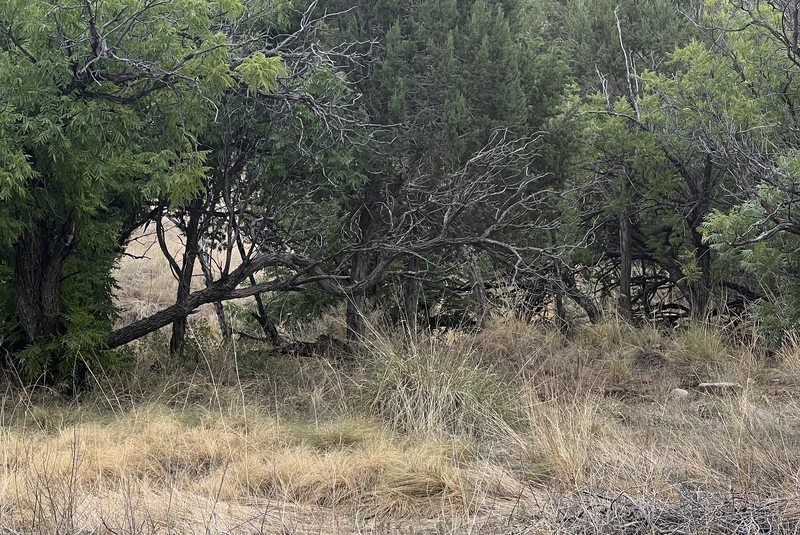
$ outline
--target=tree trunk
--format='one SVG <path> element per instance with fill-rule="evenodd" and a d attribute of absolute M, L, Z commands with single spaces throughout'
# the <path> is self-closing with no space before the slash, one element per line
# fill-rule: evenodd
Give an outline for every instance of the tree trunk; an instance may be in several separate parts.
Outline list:
<path fill-rule="evenodd" d="M 366 330 L 366 323 L 364 315 L 366 304 L 366 289 L 362 289 L 354 292 L 349 296 L 346 313 L 347 335 L 348 342 L 358 342 L 362 341 Z M 353 254 L 350 282 L 353 284 L 363 280 L 369 271 L 370 256 L 367 252 L 359 251 Z"/>
<path fill-rule="evenodd" d="M 215 313 L 223 341 L 226 345 L 230 341 L 232 333 L 225 314 L 224 305 L 219 301 L 215 301 L 213 305 Z M 202 271 L 203 271 L 206 288 L 210 287 L 214 283 L 213 273 L 211 265 L 211 255 L 207 252 L 205 242 L 203 246 L 200 250 L 198 257 Z"/>
<path fill-rule="evenodd" d="M 556 326 L 561 333 L 566 333 L 568 325 L 566 319 L 566 313 L 563 301 L 564 293 L 561 272 L 561 263 L 559 259 L 555 259 L 554 264 L 556 283 L 554 289 L 555 319 Z M 556 247 L 558 243 L 556 230 L 551 228 L 551 246 Z"/>
<path fill-rule="evenodd" d="M 15 262 L 14 301 L 18 319 L 30 342 L 54 339 L 62 328 L 60 302 L 62 275 L 64 264 L 73 250 L 74 218 L 70 216 L 55 237 L 43 220 L 25 230 L 14 246 Z"/>
<path fill-rule="evenodd" d="M 484 281 L 478 265 L 476 257 L 470 248 L 466 246 L 462 246 L 461 252 L 465 262 L 465 268 L 467 273 L 473 301 L 476 311 L 476 319 L 479 328 L 483 328 L 489 316 L 489 304 Z"/>
<path fill-rule="evenodd" d="M 189 221 L 186 228 L 186 241 L 181 270 L 179 274 L 178 289 L 176 299 L 176 304 L 183 304 L 191 293 L 191 285 L 195 260 L 198 256 L 199 240 L 199 227 L 200 213 L 196 202 L 192 202 L 189 208 Z M 180 358 L 184 356 L 186 333 L 188 322 L 188 317 L 177 318 L 173 323 L 170 344 L 170 354 Z"/>
<path fill-rule="evenodd" d="M 696 201 L 691 211 L 688 223 L 691 229 L 693 245 L 695 249 L 695 263 L 700 272 L 700 278 L 691 282 L 689 295 L 692 319 L 703 319 L 706 314 L 710 298 L 711 284 L 711 250 L 703 241 L 703 237 L 697 229 L 710 209 L 715 183 L 714 167 L 711 155 L 707 155 L 701 180 L 697 188 L 691 192 Z"/>
<path fill-rule="evenodd" d="M 251 274 L 268 267 L 284 267 L 303 271 L 322 278 L 322 272 L 318 267 L 316 261 L 302 255 L 285 251 L 271 251 L 246 260 L 226 276 L 214 281 L 211 286 L 194 292 L 182 303 L 178 303 L 159 311 L 148 317 L 111 332 L 106 341 L 107 348 L 112 349 L 142 337 L 172 323 L 182 317 L 186 317 L 199 307 L 208 303 L 251 297 L 259 293 L 272 292 L 284 292 L 298 288 L 295 280 L 275 280 L 262 282 L 255 286 L 239 288 L 240 284 Z M 321 278 L 315 281 L 326 293 L 341 298 L 349 297 L 338 283 Z"/>
<path fill-rule="evenodd" d="M 564 283 L 564 288 L 565 294 L 583 309 L 589 319 L 590 323 L 595 324 L 600 320 L 600 311 L 592 298 L 581 291 L 578 287 L 573 274 L 568 270 L 562 270 L 561 278 Z"/>
<path fill-rule="evenodd" d="M 251 316 L 258 322 L 263 332 L 274 346 L 278 344 L 279 340 L 279 335 L 275 325 L 268 316 L 260 294 L 256 294 L 254 297 L 257 308 L 257 312 L 250 312 Z M 250 275 L 249 278 L 251 285 L 256 285 L 256 280 L 254 275 Z"/>
<path fill-rule="evenodd" d="M 619 284 L 620 288 L 619 305 L 619 311 L 621 316 L 626 320 L 630 320 L 632 316 L 631 295 L 631 282 L 632 260 L 631 242 L 632 242 L 630 217 L 626 206 L 618 213 L 619 225 L 619 242 L 620 264 Z"/>
<path fill-rule="evenodd" d="M 408 275 L 403 282 L 403 292 L 404 318 L 407 324 L 409 335 L 416 340 L 417 329 L 418 325 L 417 316 L 421 283 L 418 273 L 420 266 L 420 261 L 417 256 L 413 256 L 406 261 L 406 269 Z"/>
<path fill-rule="evenodd" d="M 700 278 L 690 283 L 690 300 L 691 314 L 693 319 L 704 319 L 708 308 L 710 296 L 711 276 L 710 278 L 711 266 L 711 251 L 709 247 L 703 243 L 702 236 L 695 228 L 692 228 L 692 235 L 695 248 L 695 263 L 700 272 Z"/>
<path fill-rule="evenodd" d="M 350 281 L 351 285 L 363 281 L 369 273 L 371 253 L 365 249 L 371 239 L 373 218 L 372 213 L 375 203 L 373 191 L 373 185 L 369 185 L 365 191 L 365 199 L 359 213 L 359 249 L 353 253 Z M 362 342 L 366 329 L 366 323 L 364 315 L 366 304 L 366 287 L 359 290 L 352 292 L 348 299 L 346 315 L 347 333 L 347 342 Z"/>

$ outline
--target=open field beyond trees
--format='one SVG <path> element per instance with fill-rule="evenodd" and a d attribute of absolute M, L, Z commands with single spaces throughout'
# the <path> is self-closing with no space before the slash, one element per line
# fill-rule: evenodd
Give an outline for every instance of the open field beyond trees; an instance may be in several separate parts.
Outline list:
<path fill-rule="evenodd" d="M 384 534 L 439 533 L 796 533 L 800 527 L 800 347 L 793 345 L 770 355 L 730 325 L 696 326 L 668 334 L 611 320 L 577 329 L 568 339 L 544 327 L 496 318 L 480 333 L 445 331 L 420 335 L 416 340 L 374 325 L 361 351 L 346 353 L 334 345 L 314 355 L 285 354 L 240 342 L 219 348 L 211 332 L 194 325 L 191 358 L 181 365 L 165 358 L 167 340 L 156 336 L 136 349 L 136 359 L 125 373 L 93 376 L 94 389 L 76 400 L 65 401 L 52 391 L 7 389 L 2 408 L 2 477 L 0 481 L 0 525 L 6 533 L 191 534 L 260 533 Z M 727 394 L 704 393 L 696 387 L 702 381 L 731 381 L 743 386 Z M 678 397 L 675 388 L 688 390 L 688 396 Z M 335 329 L 335 314 L 325 319 Z"/>

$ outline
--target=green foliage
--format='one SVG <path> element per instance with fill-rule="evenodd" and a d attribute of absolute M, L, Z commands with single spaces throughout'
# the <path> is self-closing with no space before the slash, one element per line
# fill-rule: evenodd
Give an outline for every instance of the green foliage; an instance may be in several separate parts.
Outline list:
<path fill-rule="evenodd" d="M 277 88 L 278 83 L 277 78 L 288 74 L 283 65 L 280 57 L 265 57 L 263 53 L 259 52 L 251 56 L 243 59 L 241 63 L 233 70 L 241 76 L 242 81 L 253 88 L 269 92 Z"/>
<path fill-rule="evenodd" d="M 654 0 L 643 2 L 632 0 L 621 1 L 605 0 L 561 0 L 559 12 L 563 27 L 569 34 L 568 44 L 571 50 L 571 67 L 583 91 L 589 95 L 600 91 L 605 87 L 612 100 L 629 93 L 626 61 L 620 45 L 620 31 L 631 64 L 639 74 L 645 70 L 669 73 L 669 68 L 664 64 L 668 54 L 688 41 L 699 32 L 684 15 L 692 8 L 692 2 L 685 0 Z"/>
<path fill-rule="evenodd" d="M 743 203 L 727 212 L 715 211 L 706 220 L 704 230 L 707 241 L 713 249 L 719 252 L 721 264 L 747 274 L 765 296 L 755 303 L 754 316 L 763 337 L 774 347 L 780 345 L 786 333 L 796 329 L 800 323 L 800 237 L 789 233 L 778 233 L 766 239 L 759 238 L 769 234 L 775 226 L 764 219 L 763 209 L 758 201 L 752 200 Z"/>
<path fill-rule="evenodd" d="M 0 273 L 0 304 L 3 347 L 9 349 L 27 376 L 33 379 L 45 371 L 66 376 L 78 361 L 107 363 L 114 356 L 101 351 L 114 320 L 112 268 L 125 246 L 120 240 L 145 219 L 153 204 L 176 208 L 208 190 L 216 154 L 199 142 L 213 130 L 223 102 L 239 85 L 256 92 L 272 92 L 287 71 L 281 58 L 255 49 L 253 36 L 236 32 L 251 30 L 260 37 L 273 21 L 288 23 L 291 10 L 284 3 L 272 10 L 258 1 L 216 0 L 173 0 L 143 4 L 134 0 L 107 0 L 89 5 L 81 1 L 11 0 L 0 6 L 0 107 Z M 60 281 L 34 295 L 24 311 L 19 296 L 19 280 L 45 280 L 52 271 L 60 274 Z M 20 260 L 19 248 L 32 243 L 45 243 L 42 254 L 34 260 Z"/>
<path fill-rule="evenodd" d="M 715 262 L 715 252 L 708 248 L 699 229 L 709 211 L 729 204 L 733 181 L 728 164 L 701 141 L 710 122 L 705 115 L 716 113 L 718 96 L 743 108 L 736 112 L 745 117 L 752 112 L 747 102 L 732 94 L 737 90 L 736 77 L 722 67 L 725 61 L 703 42 L 689 39 L 694 33 L 669 2 L 628 3 L 612 6 L 609 2 L 598 1 L 575 5 L 575 29 L 598 23 L 606 29 L 594 37 L 603 36 L 607 48 L 598 50 L 596 69 L 607 78 L 603 91 L 588 97 L 583 111 L 592 119 L 586 130 L 588 141 L 583 158 L 584 180 L 597 195 L 582 207 L 583 212 L 596 214 L 591 223 L 606 236 L 596 242 L 592 261 L 612 269 L 597 269 L 603 273 L 601 284 L 612 289 L 618 284 L 615 274 L 622 264 L 621 220 L 630 225 L 631 258 L 639 261 L 634 273 L 634 311 L 648 318 L 666 288 L 677 288 L 683 303 L 694 314 L 704 315 L 715 283 L 721 282 Z"/>
<path fill-rule="evenodd" d="M 286 292 L 273 296 L 268 301 L 268 308 L 271 317 L 281 318 L 293 327 L 301 327 L 310 323 L 319 318 L 337 302 L 335 298 L 323 292 L 316 286 L 307 286 L 300 292 Z"/>
<path fill-rule="evenodd" d="M 466 1 L 440 0 L 355 2 L 343 0 L 335 4 L 340 10 L 356 9 L 341 19 L 335 39 L 376 40 L 383 45 L 368 51 L 377 55 L 372 76 L 358 81 L 370 122 L 384 126 L 373 133 L 370 144 L 355 149 L 352 168 L 366 179 L 348 193 L 346 238 L 355 244 L 368 239 L 367 270 L 384 262 L 390 272 L 412 269 L 409 265 L 419 262 L 425 273 L 421 291 L 434 279 L 441 294 L 441 277 L 446 277 L 448 285 L 461 286 L 463 261 L 453 243 L 461 237 L 482 235 L 485 229 L 497 223 L 497 214 L 527 193 L 563 184 L 572 170 L 568 163 L 579 140 L 574 88 L 565 90 L 571 81 L 565 45 L 550 25 L 546 0 L 470 0 Z M 514 221 L 491 236 L 523 247 L 548 245 L 550 235 L 520 230 L 529 222 L 556 216 L 513 207 Z M 497 148 L 495 154 L 515 150 L 534 137 L 538 140 L 525 148 L 531 153 L 489 171 L 476 156 Z M 446 230 L 441 229 L 443 209 L 432 207 L 449 193 L 472 204 L 457 215 Z M 388 287 L 367 289 L 383 304 L 408 306 L 410 302 L 386 295 L 392 291 Z M 438 240 L 443 244 L 423 253 L 409 251 L 410 247 Z M 406 287 L 407 277 L 387 277 L 383 280 L 404 281 L 393 289 Z M 358 215 L 363 208 L 372 215 L 368 223 Z M 503 270 L 508 267 L 499 262 L 492 268 Z M 482 195 L 486 202 L 472 202 Z"/>
<path fill-rule="evenodd" d="M 725 33 L 713 49 L 703 49 L 697 44 L 676 52 L 674 61 L 684 75 L 669 84 L 680 97 L 680 106 L 703 122 L 704 127 L 699 138 L 708 149 L 719 153 L 728 162 L 740 189 L 736 204 L 731 208 L 717 210 L 707 215 L 702 229 L 706 243 L 720 255 L 720 262 L 730 276 L 748 280 L 754 292 L 762 296 L 755 304 L 755 316 L 766 339 L 773 345 L 779 345 L 787 331 L 795 330 L 800 322 L 800 258 L 798 254 L 800 235 L 795 228 L 793 212 L 800 198 L 796 195 L 797 159 L 797 138 L 794 132 L 794 101 L 800 88 L 792 49 L 773 28 L 779 28 L 790 14 L 781 12 L 778 5 L 765 6 L 756 13 L 740 11 L 723 2 L 714 2 L 706 22 L 711 25 L 737 30 Z"/>

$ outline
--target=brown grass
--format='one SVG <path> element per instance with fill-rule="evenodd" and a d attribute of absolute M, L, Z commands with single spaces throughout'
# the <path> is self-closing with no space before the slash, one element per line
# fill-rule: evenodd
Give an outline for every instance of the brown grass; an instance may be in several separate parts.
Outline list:
<path fill-rule="evenodd" d="M 731 343 L 720 327 L 704 325 L 673 333 L 633 328 L 617 320 L 582 328 L 569 339 L 543 328 L 508 319 L 495 321 L 481 333 L 437 333 L 412 341 L 401 335 L 372 332 L 361 355 L 333 360 L 273 355 L 257 345 L 216 348 L 207 340 L 198 363 L 174 364 L 163 358 L 158 341 L 142 346 L 131 374 L 111 377 L 97 373 L 95 390 L 81 401 L 65 401 L 50 393 L 7 390 L 1 412 L 0 528 L 11 533 L 124 533 L 128 534 L 249 533 L 399 534 L 408 533 L 713 533 L 772 528 L 772 533 L 793 533 L 800 525 L 800 393 L 798 344 L 790 342 L 775 356 L 762 353 L 758 344 Z M 713 380 L 737 381 L 743 388 L 728 395 L 701 393 L 696 384 Z M 156 358 L 169 364 L 157 373 L 149 368 Z M 679 386 L 690 393 L 680 400 L 669 393 Z"/>

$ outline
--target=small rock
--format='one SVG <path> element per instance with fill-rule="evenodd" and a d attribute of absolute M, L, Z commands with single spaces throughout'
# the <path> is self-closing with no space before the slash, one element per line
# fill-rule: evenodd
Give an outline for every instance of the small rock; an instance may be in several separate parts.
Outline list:
<path fill-rule="evenodd" d="M 671 390 L 668 396 L 668 399 L 674 399 L 679 400 L 687 398 L 689 396 L 689 392 L 687 390 L 680 388 L 676 388 Z"/>
<path fill-rule="evenodd" d="M 704 392 L 718 394 L 735 393 L 741 391 L 743 387 L 741 384 L 732 382 L 716 382 L 712 383 L 700 383 L 697 388 Z"/>

